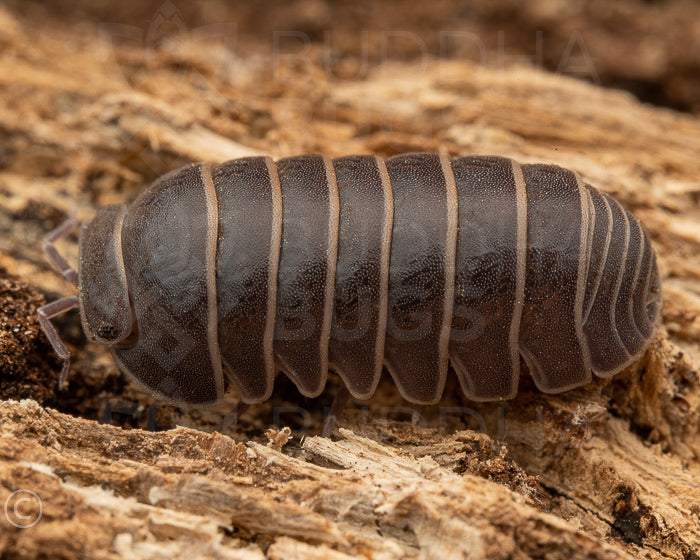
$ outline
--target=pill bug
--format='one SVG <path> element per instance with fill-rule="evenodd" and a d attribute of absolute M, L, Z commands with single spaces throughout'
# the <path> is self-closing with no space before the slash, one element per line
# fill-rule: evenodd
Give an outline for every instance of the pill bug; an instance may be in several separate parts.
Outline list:
<path fill-rule="evenodd" d="M 414 403 L 434 403 L 441 398 L 450 361 L 466 395 L 473 400 L 504 400 L 517 394 L 521 355 L 539 389 L 550 394 L 564 391 L 618 372 L 640 356 L 651 337 L 659 315 L 661 292 L 654 252 L 639 222 L 611 197 L 584 183 L 577 173 L 549 164 L 521 165 L 510 159 L 490 156 L 455 157 L 420 152 L 383 159 L 373 156 L 328 157 L 307 155 L 273 161 L 266 157 L 239 158 L 219 165 L 193 164 L 159 178 L 131 206 L 109 205 L 80 230 L 78 273 L 71 269 L 52 244 L 76 225 L 69 223 L 57 229 L 44 243 L 51 260 L 78 289 L 78 294 L 40 308 L 39 321 L 64 364 L 62 379 L 68 372 L 68 352 L 48 319 L 78 305 L 87 338 L 108 346 L 120 368 L 151 395 L 176 403 L 206 403 L 221 399 L 226 382 L 236 386 L 244 403 L 262 402 L 271 395 L 275 374 L 280 370 L 291 378 L 303 395 L 313 397 L 323 390 L 329 368 L 335 370 L 355 398 L 370 398 L 385 365 L 405 399 Z"/>

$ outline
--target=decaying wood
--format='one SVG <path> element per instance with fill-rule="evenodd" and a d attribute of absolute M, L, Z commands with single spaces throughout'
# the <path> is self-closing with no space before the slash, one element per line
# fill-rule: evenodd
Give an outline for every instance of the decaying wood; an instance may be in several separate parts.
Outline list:
<path fill-rule="evenodd" d="M 371 69 L 366 80 L 340 80 L 324 71 L 324 52 L 312 45 L 302 58 L 272 60 L 255 51 L 234 53 L 192 34 L 178 37 L 155 48 L 117 42 L 87 26 L 41 29 L 0 7 L 0 397 L 0 501 L 10 509 L 0 512 L 0 556 L 11 558 L 59 557 L 132 558 L 216 557 L 237 559 L 576 558 L 700 559 L 700 279 L 700 121 L 695 117 L 639 104 L 633 97 L 527 67 L 489 68 L 458 60 L 434 60 L 422 67 L 391 62 Z M 72 315 L 58 321 L 75 359 L 67 390 L 56 388 L 58 365 L 38 328 L 34 311 L 43 300 L 72 293 L 42 256 L 40 239 L 75 207 L 81 219 L 89 219 L 99 205 L 132 200 L 149 180 L 187 161 L 227 159 L 262 152 L 277 157 L 309 152 L 390 154 L 415 150 L 499 154 L 524 162 L 547 161 L 578 170 L 590 183 L 616 196 L 641 218 L 658 253 L 664 281 L 663 326 L 644 358 L 620 375 L 562 395 L 541 395 L 524 376 L 518 398 L 503 404 L 462 401 L 453 379 L 440 406 L 410 408 L 387 379 L 370 402 L 349 404 L 332 439 L 318 436 L 337 382 L 317 401 L 305 401 L 283 382 L 269 403 L 233 413 L 233 402 L 209 409 L 180 409 L 158 405 L 127 383 L 103 350 L 86 344 Z M 36 496 L 18 504 L 14 492 L 29 490 Z M 37 513 L 38 498 L 43 508 L 37 524 L 22 529 Z M 75 242 L 62 246 L 74 262 Z M 295 430 L 271 428 L 275 419 Z"/>
<path fill-rule="evenodd" d="M 237 443 L 225 436 L 180 428 L 160 434 L 132 433 L 44 410 L 32 401 L 8 401 L 0 408 L 3 427 L 0 476 L 17 486 L 34 488 L 45 505 L 42 522 L 56 531 L 22 530 L 4 532 L 4 546 L 35 556 L 48 547 L 60 555 L 89 554 L 99 542 L 105 557 L 150 557 L 151 544 L 166 543 L 159 556 L 189 557 L 195 551 L 235 558 L 263 558 L 263 548 L 271 558 L 347 558 L 350 553 L 376 558 L 414 557 L 445 558 L 537 557 L 564 558 L 585 552 L 588 558 L 627 558 L 631 557 L 577 530 L 575 526 L 535 507 L 530 492 L 522 494 L 472 474 L 457 474 L 428 456 L 416 457 L 342 429 L 340 442 L 313 436 L 303 442 L 304 457 L 293 458 L 270 446 Z M 464 457 L 481 436 L 473 432 L 456 432 L 433 450 Z M 69 523 L 73 537 L 69 539 L 58 528 Z M 4 499 L 15 487 L 0 490 Z M 316 460 L 324 460 L 333 466 L 317 466 Z M 27 431 L 43 433 L 41 438 L 32 437 Z M 89 532 L 90 539 L 75 538 Z"/>

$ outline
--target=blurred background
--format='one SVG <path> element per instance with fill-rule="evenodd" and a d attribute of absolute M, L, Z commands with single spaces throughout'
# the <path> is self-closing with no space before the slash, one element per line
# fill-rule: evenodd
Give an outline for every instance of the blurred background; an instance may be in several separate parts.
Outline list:
<path fill-rule="evenodd" d="M 474 0 L 346 1 L 301 0 L 290 2 L 263 0 L 240 2 L 205 0 L 190 2 L 151 0 L 129 0 L 117 3 L 103 0 L 53 1 L 5 0 L 4 5 L 34 27 L 37 33 L 52 33 L 58 27 L 81 29 L 97 28 L 117 42 L 139 44 L 153 48 L 182 32 L 216 35 L 240 56 L 250 52 L 295 56 L 308 55 L 310 46 L 321 50 L 312 51 L 325 58 L 323 67 L 337 78 L 358 79 L 387 60 L 413 61 L 430 57 L 467 59 L 491 66 L 530 64 L 552 71 L 577 77 L 603 86 L 627 90 L 644 102 L 694 113 L 700 112 L 700 3 L 693 0 L 492 0 L 484 2 Z"/>

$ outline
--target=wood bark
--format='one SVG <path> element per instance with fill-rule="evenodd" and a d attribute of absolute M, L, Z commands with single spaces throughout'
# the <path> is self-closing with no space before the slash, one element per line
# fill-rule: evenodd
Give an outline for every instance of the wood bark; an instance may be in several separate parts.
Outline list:
<path fill-rule="evenodd" d="M 313 44 L 299 57 L 273 60 L 266 51 L 233 52 L 192 32 L 154 46 L 122 42 L 90 25 L 39 27 L 0 6 L 0 398 L 0 504 L 0 558 L 319 558 L 700 559 L 700 121 L 696 117 L 642 104 L 632 96 L 526 66 L 488 67 L 461 60 L 431 59 L 425 64 L 390 62 L 372 67 L 364 79 L 340 79 L 326 70 L 323 49 Z M 103 349 L 84 342 L 76 313 L 56 321 L 74 356 L 68 389 L 57 389 L 58 364 L 36 323 L 36 306 L 74 291 L 49 265 L 41 251 L 41 238 L 76 208 L 80 220 L 89 220 L 100 205 L 133 200 L 151 179 L 189 161 L 219 161 L 262 152 L 276 157 L 315 152 L 335 156 L 357 153 L 393 154 L 406 151 L 497 154 L 528 162 L 550 162 L 578 170 L 588 182 L 617 197 L 641 219 L 658 254 L 664 285 L 663 323 L 645 356 L 619 375 L 561 395 L 542 395 L 524 373 L 518 397 L 506 403 L 472 403 L 461 397 L 453 378 L 440 406 L 411 408 L 385 378 L 373 400 L 348 404 L 331 439 L 320 437 L 325 412 L 340 384 L 334 377 L 321 399 L 305 400 L 282 378 L 270 402 L 238 412 L 232 400 L 206 410 L 158 405 L 127 382 Z M 75 237 L 60 246 L 72 263 L 76 260 Z"/>

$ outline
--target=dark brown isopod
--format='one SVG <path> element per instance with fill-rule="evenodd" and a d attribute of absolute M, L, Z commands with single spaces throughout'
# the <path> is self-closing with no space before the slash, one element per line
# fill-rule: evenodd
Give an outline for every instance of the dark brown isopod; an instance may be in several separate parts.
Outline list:
<path fill-rule="evenodd" d="M 660 310 L 660 283 L 654 253 L 640 224 L 612 198 L 583 183 L 578 174 L 552 165 L 521 165 L 504 157 L 447 157 L 435 154 L 407 154 L 383 160 L 372 156 L 325 157 L 311 154 L 274 161 L 265 157 L 242 158 L 218 165 L 194 164 L 160 178 L 131 205 L 108 206 L 80 230 L 78 275 L 53 248 L 53 242 L 72 228 L 69 223 L 47 238 L 46 248 L 53 262 L 78 288 L 78 294 L 39 309 L 40 322 L 68 370 L 68 353 L 48 319 L 79 304 L 84 331 L 90 339 L 109 346 L 120 368 L 149 393 L 171 402 L 206 403 L 221 399 L 226 381 L 236 386 L 244 403 L 261 402 L 270 396 L 277 370 L 289 375 L 303 395 L 315 397 L 323 390 L 329 368 L 338 372 L 353 397 L 370 398 L 385 365 L 405 398 L 414 403 L 434 403 L 441 397 L 450 360 L 466 395 L 473 400 L 502 400 L 516 395 L 522 356 L 540 390 L 554 394 L 616 373 L 638 358 L 651 338 Z"/>

